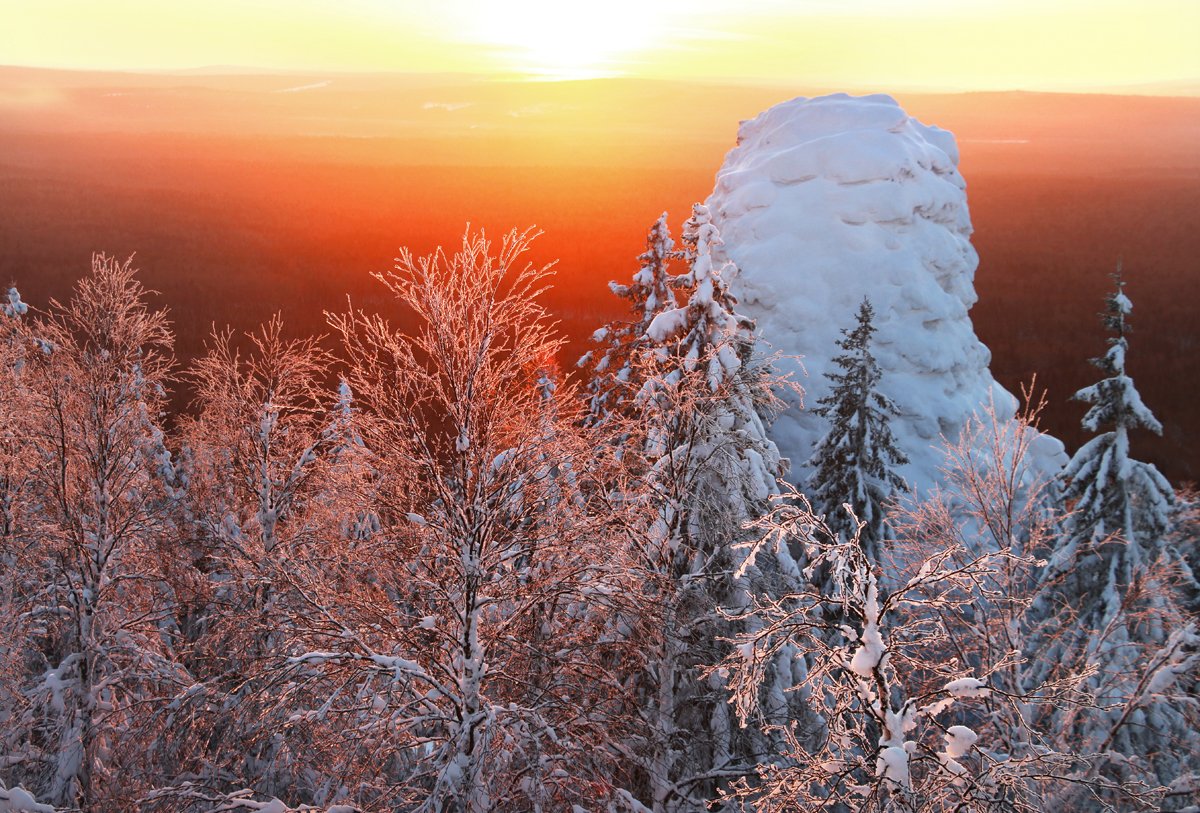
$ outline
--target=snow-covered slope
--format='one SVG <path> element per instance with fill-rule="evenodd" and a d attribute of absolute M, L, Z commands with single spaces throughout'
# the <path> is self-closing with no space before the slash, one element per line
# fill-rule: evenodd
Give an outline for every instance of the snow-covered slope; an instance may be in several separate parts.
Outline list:
<path fill-rule="evenodd" d="M 1016 400 L 991 378 L 989 350 L 977 339 L 967 312 L 977 299 L 972 282 L 979 258 L 969 240 L 971 225 L 953 134 L 911 119 L 889 96 L 854 97 L 839 95 L 783 102 L 741 125 L 737 147 L 728 154 L 708 202 L 725 242 L 725 251 L 742 270 L 733 290 L 741 299 L 740 311 L 756 319 L 764 339 L 780 352 L 801 355 L 808 375 L 800 375 L 810 407 L 829 390 L 825 377 L 841 328 L 852 326 L 859 303 L 867 295 L 875 308 L 878 331 L 873 347 L 883 373 L 880 387 L 904 412 L 893 424 L 898 443 L 911 462 L 899 472 L 922 492 L 938 480 L 940 436 L 956 437 L 970 415 L 993 401 L 1004 419 L 1012 418 Z M 774 439 L 793 464 L 791 479 L 800 480 L 809 473 L 804 464 L 827 427 L 823 419 L 793 405 L 775 424 Z M 1061 443 L 1044 435 L 1033 448 L 1040 468 L 1053 473 L 1065 462 Z"/>

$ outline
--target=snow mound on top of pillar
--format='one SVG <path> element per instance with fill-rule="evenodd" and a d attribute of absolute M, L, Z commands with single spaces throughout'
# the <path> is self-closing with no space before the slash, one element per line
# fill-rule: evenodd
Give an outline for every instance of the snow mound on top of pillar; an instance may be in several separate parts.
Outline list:
<path fill-rule="evenodd" d="M 968 312 L 977 299 L 972 282 L 979 259 L 969 240 L 972 229 L 954 135 L 913 119 L 891 97 L 836 95 L 783 102 L 741 125 L 737 147 L 728 153 L 707 203 L 725 241 L 724 251 L 741 269 L 733 288 L 741 301 L 739 310 L 756 320 L 763 339 L 777 352 L 801 356 L 806 376 L 796 362 L 786 361 L 806 390 L 806 409 L 793 404 L 776 422 L 772 436 L 792 464 L 791 480 L 802 481 L 810 473 L 806 463 L 829 424 L 810 410 L 831 389 L 824 374 L 832 369 L 842 328 L 852 327 L 861 301 L 869 297 L 876 314 L 873 350 L 882 370 L 881 390 L 895 401 L 903 414 L 891 421 L 898 444 L 911 461 L 898 472 L 921 494 L 939 482 L 944 456 L 942 437 L 956 441 L 969 418 L 993 405 L 1002 421 L 1011 421 L 1017 400 L 993 379 L 989 370 L 990 352 L 976 337 Z M 1061 442 L 1042 434 L 1031 449 L 1035 471 L 1049 476 L 1066 462 Z"/>

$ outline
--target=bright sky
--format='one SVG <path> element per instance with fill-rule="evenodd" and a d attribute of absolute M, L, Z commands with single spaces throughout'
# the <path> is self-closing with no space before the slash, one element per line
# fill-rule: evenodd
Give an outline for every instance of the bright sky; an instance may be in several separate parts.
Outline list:
<path fill-rule="evenodd" d="M 1143 85 L 1200 84 L 1200 0 L 723 0 L 209 0 L 0 0 L 0 64 L 146 70 L 227 66 L 299 70 L 458 72 L 562 78 L 623 75 L 662 78 L 746 80 L 904 89 L 1096 89 Z"/>

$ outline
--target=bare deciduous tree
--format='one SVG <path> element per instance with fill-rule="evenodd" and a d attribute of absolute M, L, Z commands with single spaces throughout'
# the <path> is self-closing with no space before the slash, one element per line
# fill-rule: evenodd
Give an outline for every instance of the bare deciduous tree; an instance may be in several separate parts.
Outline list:
<path fill-rule="evenodd" d="M 333 687 L 322 710 L 339 712 L 351 738 L 387 753 L 387 770 L 372 781 L 379 802 L 431 811 L 550 810 L 610 796 L 609 700 L 599 689 L 607 660 L 604 617 L 625 545 L 613 541 L 623 509 L 608 501 L 612 485 L 606 444 L 581 427 L 580 399 L 571 387 L 553 383 L 553 358 L 562 345 L 538 299 L 549 270 L 522 263 L 533 234 L 508 234 L 497 248 L 481 235 L 467 234 L 459 251 L 418 258 L 402 251 L 395 271 L 379 278 L 420 321 L 415 334 L 403 335 L 381 318 L 357 311 L 330 318 L 342 336 L 358 407 L 356 429 L 371 452 L 374 562 L 371 578 L 361 577 L 356 594 L 309 592 L 312 602 L 300 624 L 313 648 L 291 659 L 290 681 L 320 681 Z"/>
<path fill-rule="evenodd" d="M 147 781 L 136 754 L 153 735 L 146 710 L 189 680 L 173 657 L 169 591 L 163 570 L 174 474 L 159 425 L 169 380 L 171 337 L 165 312 L 152 310 L 130 264 L 98 256 L 66 305 L 53 301 L 47 317 L 29 323 L 25 367 L 33 488 L 39 512 L 18 566 L 35 575 L 38 591 L 28 596 L 27 615 L 33 620 L 28 652 L 42 663 L 24 689 L 34 702 L 21 727 L 27 737 L 20 773 L 44 801 L 89 810 L 126 802 Z"/>

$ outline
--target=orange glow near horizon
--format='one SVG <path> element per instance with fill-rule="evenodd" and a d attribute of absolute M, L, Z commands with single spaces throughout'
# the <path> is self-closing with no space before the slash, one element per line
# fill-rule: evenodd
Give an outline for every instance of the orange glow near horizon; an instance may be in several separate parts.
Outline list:
<path fill-rule="evenodd" d="M 927 0 L 746 0 L 740 3 L 711 0 L 610 0 L 604 4 L 558 0 L 441 0 L 436 4 L 405 0 L 258 0 L 211 0 L 205 4 L 175 0 L 47 0 L 35 3 L 0 0 L 0 64 L 87 69 L 177 70 L 213 66 L 299 71 L 470 73 L 499 77 L 562 78 L 625 76 L 642 78 L 786 82 L 886 89 L 975 90 L 995 89 L 1118 90 L 1195 94 L 1200 83 L 1200 4 L 1192 0 Z"/>

